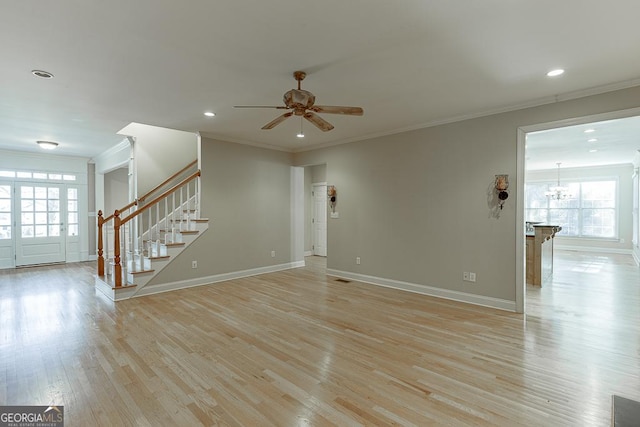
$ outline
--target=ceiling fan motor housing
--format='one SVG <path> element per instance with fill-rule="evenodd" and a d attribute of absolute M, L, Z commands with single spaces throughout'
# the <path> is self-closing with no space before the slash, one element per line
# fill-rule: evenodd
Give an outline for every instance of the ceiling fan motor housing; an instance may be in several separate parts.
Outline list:
<path fill-rule="evenodd" d="M 286 92 L 283 97 L 284 103 L 288 108 L 298 110 L 304 110 L 310 108 L 314 105 L 315 101 L 315 96 L 311 93 L 305 90 L 293 89 Z"/>

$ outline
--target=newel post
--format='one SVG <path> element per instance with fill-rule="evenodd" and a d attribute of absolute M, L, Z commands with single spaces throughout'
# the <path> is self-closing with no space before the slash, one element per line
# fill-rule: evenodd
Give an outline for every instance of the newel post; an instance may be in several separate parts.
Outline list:
<path fill-rule="evenodd" d="M 103 213 L 100 209 L 98 215 L 98 231 L 97 242 L 98 248 L 97 246 L 98 254 L 98 276 L 105 276 L 104 266 L 103 245 L 103 226 L 104 222 Z"/>
<path fill-rule="evenodd" d="M 114 275 L 115 287 L 122 287 L 122 269 L 120 255 L 120 230 L 121 224 L 120 213 L 117 209 L 114 214 Z"/>

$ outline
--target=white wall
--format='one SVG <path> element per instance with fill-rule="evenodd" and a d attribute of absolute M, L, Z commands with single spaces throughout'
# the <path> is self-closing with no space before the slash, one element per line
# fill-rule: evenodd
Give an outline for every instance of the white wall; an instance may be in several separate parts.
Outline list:
<path fill-rule="evenodd" d="M 640 265 L 640 149 L 636 154 L 633 161 L 634 172 L 634 176 L 633 180 L 634 184 L 633 189 L 633 212 L 632 216 L 633 226 L 633 244 L 632 248 L 634 257 L 637 263 Z"/>
<path fill-rule="evenodd" d="M 589 180 L 613 178 L 618 181 L 618 196 L 619 200 L 618 211 L 618 239 L 594 239 L 557 236 L 554 244 L 562 248 L 581 250 L 600 250 L 631 254 L 633 236 L 632 231 L 632 210 L 633 194 L 632 183 L 633 165 L 629 164 L 579 168 L 561 168 L 561 184 L 566 180 Z M 527 171 L 525 178 L 527 182 L 544 181 L 556 182 L 558 175 L 557 169 L 545 170 Z"/>
<path fill-rule="evenodd" d="M 89 159 L 80 157 L 61 156 L 50 153 L 44 154 L 0 150 L 0 169 L 36 172 L 69 173 L 76 175 L 76 181 L 70 182 L 61 182 L 65 185 L 69 184 L 78 188 L 79 204 L 79 230 L 89 230 L 89 223 L 95 221 L 94 216 L 90 217 L 89 208 L 88 175 L 88 165 Z M 67 260 L 71 262 L 80 261 L 85 261 L 89 259 L 89 237 L 87 232 L 81 234 L 75 239 L 67 239 Z"/>

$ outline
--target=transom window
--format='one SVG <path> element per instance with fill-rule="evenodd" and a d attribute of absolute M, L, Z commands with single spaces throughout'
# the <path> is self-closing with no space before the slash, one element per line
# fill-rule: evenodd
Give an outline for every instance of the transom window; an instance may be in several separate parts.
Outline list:
<path fill-rule="evenodd" d="M 595 238 L 618 238 L 617 211 L 618 207 L 617 192 L 617 180 L 608 180 L 572 182 L 563 182 L 563 186 L 568 187 L 572 197 L 561 200 L 556 200 L 545 195 L 549 188 L 556 184 L 552 182 L 527 183 L 525 190 L 526 195 L 525 206 L 526 221 L 535 221 L 562 226 L 562 231 L 558 234 L 567 236 Z"/>
<path fill-rule="evenodd" d="M 77 176 L 73 174 L 51 173 L 44 172 L 38 171 L 35 172 L 29 171 L 0 170 L 0 178 L 7 178 L 29 179 L 40 180 L 63 181 L 77 181 Z"/>

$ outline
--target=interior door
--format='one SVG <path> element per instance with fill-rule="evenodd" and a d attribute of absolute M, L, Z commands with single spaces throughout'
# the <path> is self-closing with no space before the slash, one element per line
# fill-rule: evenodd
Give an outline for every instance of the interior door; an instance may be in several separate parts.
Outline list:
<path fill-rule="evenodd" d="M 45 183 L 16 183 L 16 217 L 19 225 L 16 230 L 16 266 L 64 262 L 66 258 L 64 218 L 66 218 L 66 195 L 64 191 L 65 185 Z"/>
<path fill-rule="evenodd" d="M 323 256 L 327 256 L 327 188 L 326 184 L 313 184 L 313 234 L 313 249 L 314 255 Z"/>
<path fill-rule="evenodd" d="M 13 245 L 13 238 L 14 234 L 13 229 L 13 197 L 12 184 L 8 182 L 4 182 L 0 181 L 0 268 L 10 268 L 14 266 Z"/>

